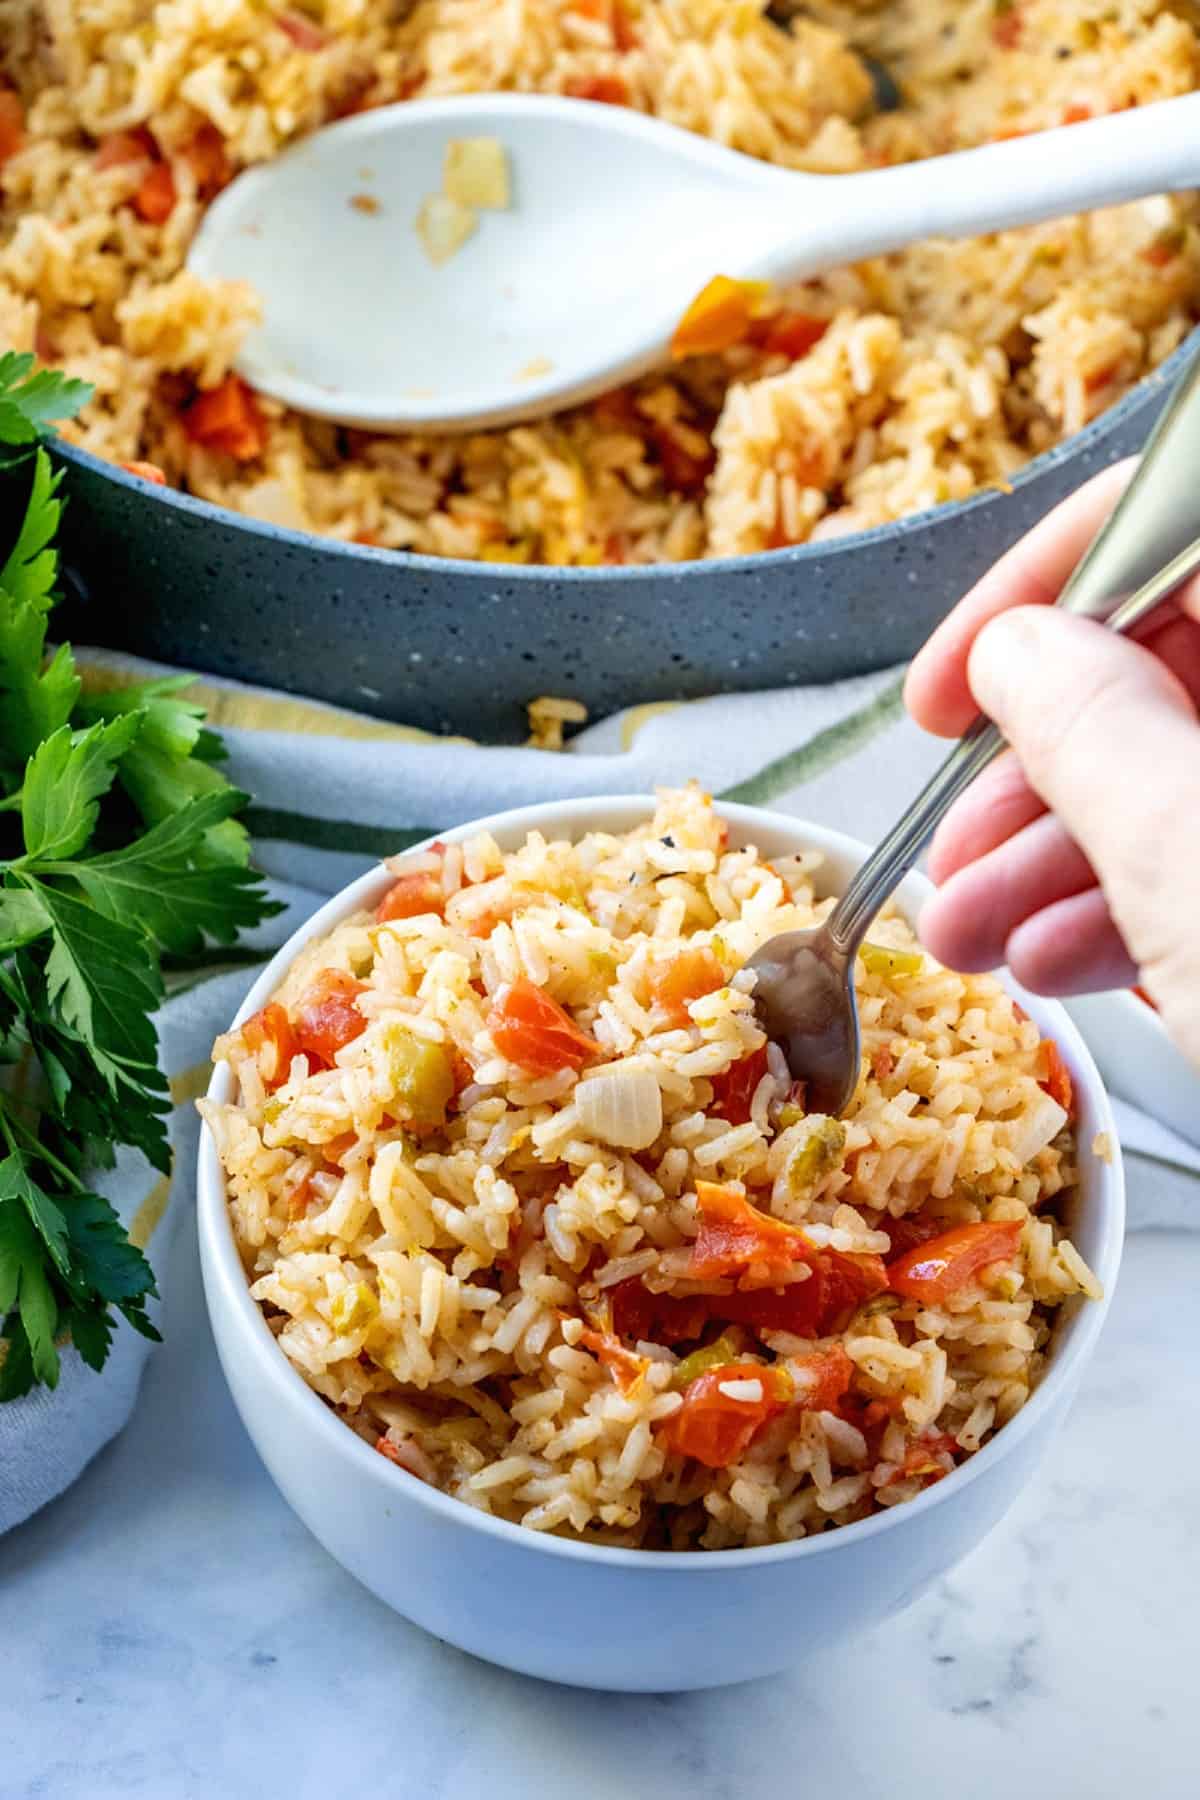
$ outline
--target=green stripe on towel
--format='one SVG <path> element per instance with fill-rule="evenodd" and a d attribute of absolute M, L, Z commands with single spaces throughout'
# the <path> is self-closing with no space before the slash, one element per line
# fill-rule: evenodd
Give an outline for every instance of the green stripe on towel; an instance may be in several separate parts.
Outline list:
<path fill-rule="evenodd" d="M 722 800 L 751 805 L 766 805 L 782 794 L 813 779 L 852 755 L 898 720 L 903 712 L 902 675 L 861 709 L 821 731 L 794 750 L 771 762 L 755 775 L 727 789 L 717 797 Z"/>
<path fill-rule="evenodd" d="M 252 837 L 286 842 L 317 850 L 383 857 L 394 854 L 435 835 L 434 829 L 427 827 L 405 829 L 321 818 L 285 810 L 251 806 L 238 816 Z"/>

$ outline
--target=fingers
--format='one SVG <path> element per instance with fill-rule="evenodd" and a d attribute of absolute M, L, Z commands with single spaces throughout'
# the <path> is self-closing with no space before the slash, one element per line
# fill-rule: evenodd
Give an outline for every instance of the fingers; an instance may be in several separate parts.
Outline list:
<path fill-rule="evenodd" d="M 982 972 L 1004 963 L 1012 935 L 1027 921 L 1045 909 L 1094 887 L 1097 879 L 1087 859 L 1052 815 L 1044 814 L 1010 840 L 963 867 L 946 882 L 924 908 L 921 920 L 921 936 L 937 958 L 954 969 Z"/>
<path fill-rule="evenodd" d="M 1185 929 L 1190 960 L 1193 920 L 1200 915 L 1200 863 L 1188 823 L 1200 816 L 1200 741 L 1195 708 L 1183 684 L 1151 652 L 1096 625 L 1048 608 L 1027 606 L 994 618 L 980 633 L 969 656 L 968 675 L 979 707 L 995 720 L 1016 751 L 1033 791 L 1055 812 L 1079 850 L 1100 877 L 1113 917 L 1132 957 L 1146 968 L 1182 953 Z"/>
<path fill-rule="evenodd" d="M 960 736 L 978 711 L 967 678 L 967 658 L 977 634 L 990 619 L 1014 606 L 1052 603 L 1132 476 L 1134 461 L 1127 460 L 1103 472 L 1055 509 L 993 566 L 929 639 L 910 667 L 905 686 L 906 705 L 919 726 L 940 736 Z"/>
<path fill-rule="evenodd" d="M 1200 708 L 1200 628 L 1193 618 L 1182 615 L 1175 605 L 1163 609 L 1164 616 L 1157 615 L 1149 622 L 1150 630 L 1144 634 L 1134 634 L 1139 641 L 1169 667 L 1184 687 L 1194 705 Z M 1200 619 L 1200 604 L 1195 611 Z M 1200 599 L 1200 586 L 1196 595 Z"/>
<path fill-rule="evenodd" d="M 1008 941 L 1005 959 L 1018 981 L 1035 992 L 1054 995 L 1068 995 L 1128 987 L 1139 981 L 1139 970 L 1112 919 L 1106 899 L 1099 888 L 1094 887 L 1040 911 L 1017 928 Z"/>
<path fill-rule="evenodd" d="M 927 859 L 930 876 L 939 885 L 967 864 L 983 856 L 1020 831 L 1045 812 L 1045 805 L 1032 789 L 1015 755 L 1009 750 L 989 766 L 951 810 L 934 836 Z"/>

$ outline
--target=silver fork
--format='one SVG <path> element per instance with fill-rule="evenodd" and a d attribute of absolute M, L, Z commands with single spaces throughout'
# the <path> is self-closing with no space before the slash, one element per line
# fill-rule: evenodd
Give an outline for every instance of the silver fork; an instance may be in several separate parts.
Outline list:
<path fill-rule="evenodd" d="M 756 972 L 755 1003 L 762 1028 L 781 1046 L 793 1078 L 806 1084 L 806 1110 L 838 1116 L 847 1108 L 859 1083 L 861 1050 L 854 982 L 855 956 L 876 913 L 915 863 L 951 806 L 1006 746 L 996 726 L 980 716 L 932 779 L 858 871 L 825 923 L 811 930 L 782 934 L 769 941 L 747 963 Z M 1200 568 L 1200 366 L 1198 357 L 1182 380 L 1153 433 L 1129 488 L 1059 595 L 1057 605 L 1123 633 L 1133 629 Z"/>

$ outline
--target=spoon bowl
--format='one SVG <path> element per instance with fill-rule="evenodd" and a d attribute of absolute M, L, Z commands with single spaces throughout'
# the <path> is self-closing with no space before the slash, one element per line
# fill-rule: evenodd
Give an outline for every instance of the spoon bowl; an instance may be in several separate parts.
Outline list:
<path fill-rule="evenodd" d="M 190 250 L 188 267 L 204 279 L 245 279 L 261 298 L 262 316 L 237 361 L 251 385 L 308 414 L 372 430 L 462 430 L 511 423 L 587 399 L 662 363 L 681 314 L 714 274 L 785 283 L 936 235 L 973 235 L 1200 182 L 1200 93 L 1091 122 L 924 162 L 842 176 L 813 175 L 774 167 L 626 108 L 550 96 L 491 94 L 403 102 L 329 126 L 236 179 L 209 208 Z M 507 155 L 512 191 L 507 209 L 479 212 L 475 231 L 446 261 L 434 267 L 415 226 L 422 204 L 442 189 L 447 146 L 465 138 L 494 139 Z"/>

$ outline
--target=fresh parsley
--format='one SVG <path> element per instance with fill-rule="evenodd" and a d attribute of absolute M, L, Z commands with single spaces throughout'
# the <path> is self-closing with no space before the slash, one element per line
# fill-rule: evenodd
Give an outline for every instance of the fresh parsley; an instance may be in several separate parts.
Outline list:
<path fill-rule="evenodd" d="M 193 963 L 277 911 L 248 862 L 248 837 L 236 816 L 247 802 L 218 768 L 224 749 L 198 709 L 180 696 L 189 678 L 167 678 L 85 697 L 69 645 L 47 653 L 48 620 L 56 597 L 59 478 L 43 445 L 47 430 L 89 399 L 87 386 L 12 353 L 0 354 L 0 500 L 20 486 L 19 521 L 10 545 L 0 541 L 0 1178 L 0 1402 L 59 1379 L 59 1348 L 68 1338 L 92 1369 L 104 1366 L 119 1314 L 147 1338 L 158 1337 L 145 1308 L 156 1292 L 152 1270 L 108 1202 L 88 1187 L 88 1169 L 111 1166 L 117 1145 L 134 1146 L 164 1175 L 171 1169 L 165 1119 L 170 1103 L 152 1019 L 164 995 L 163 958 Z"/>

